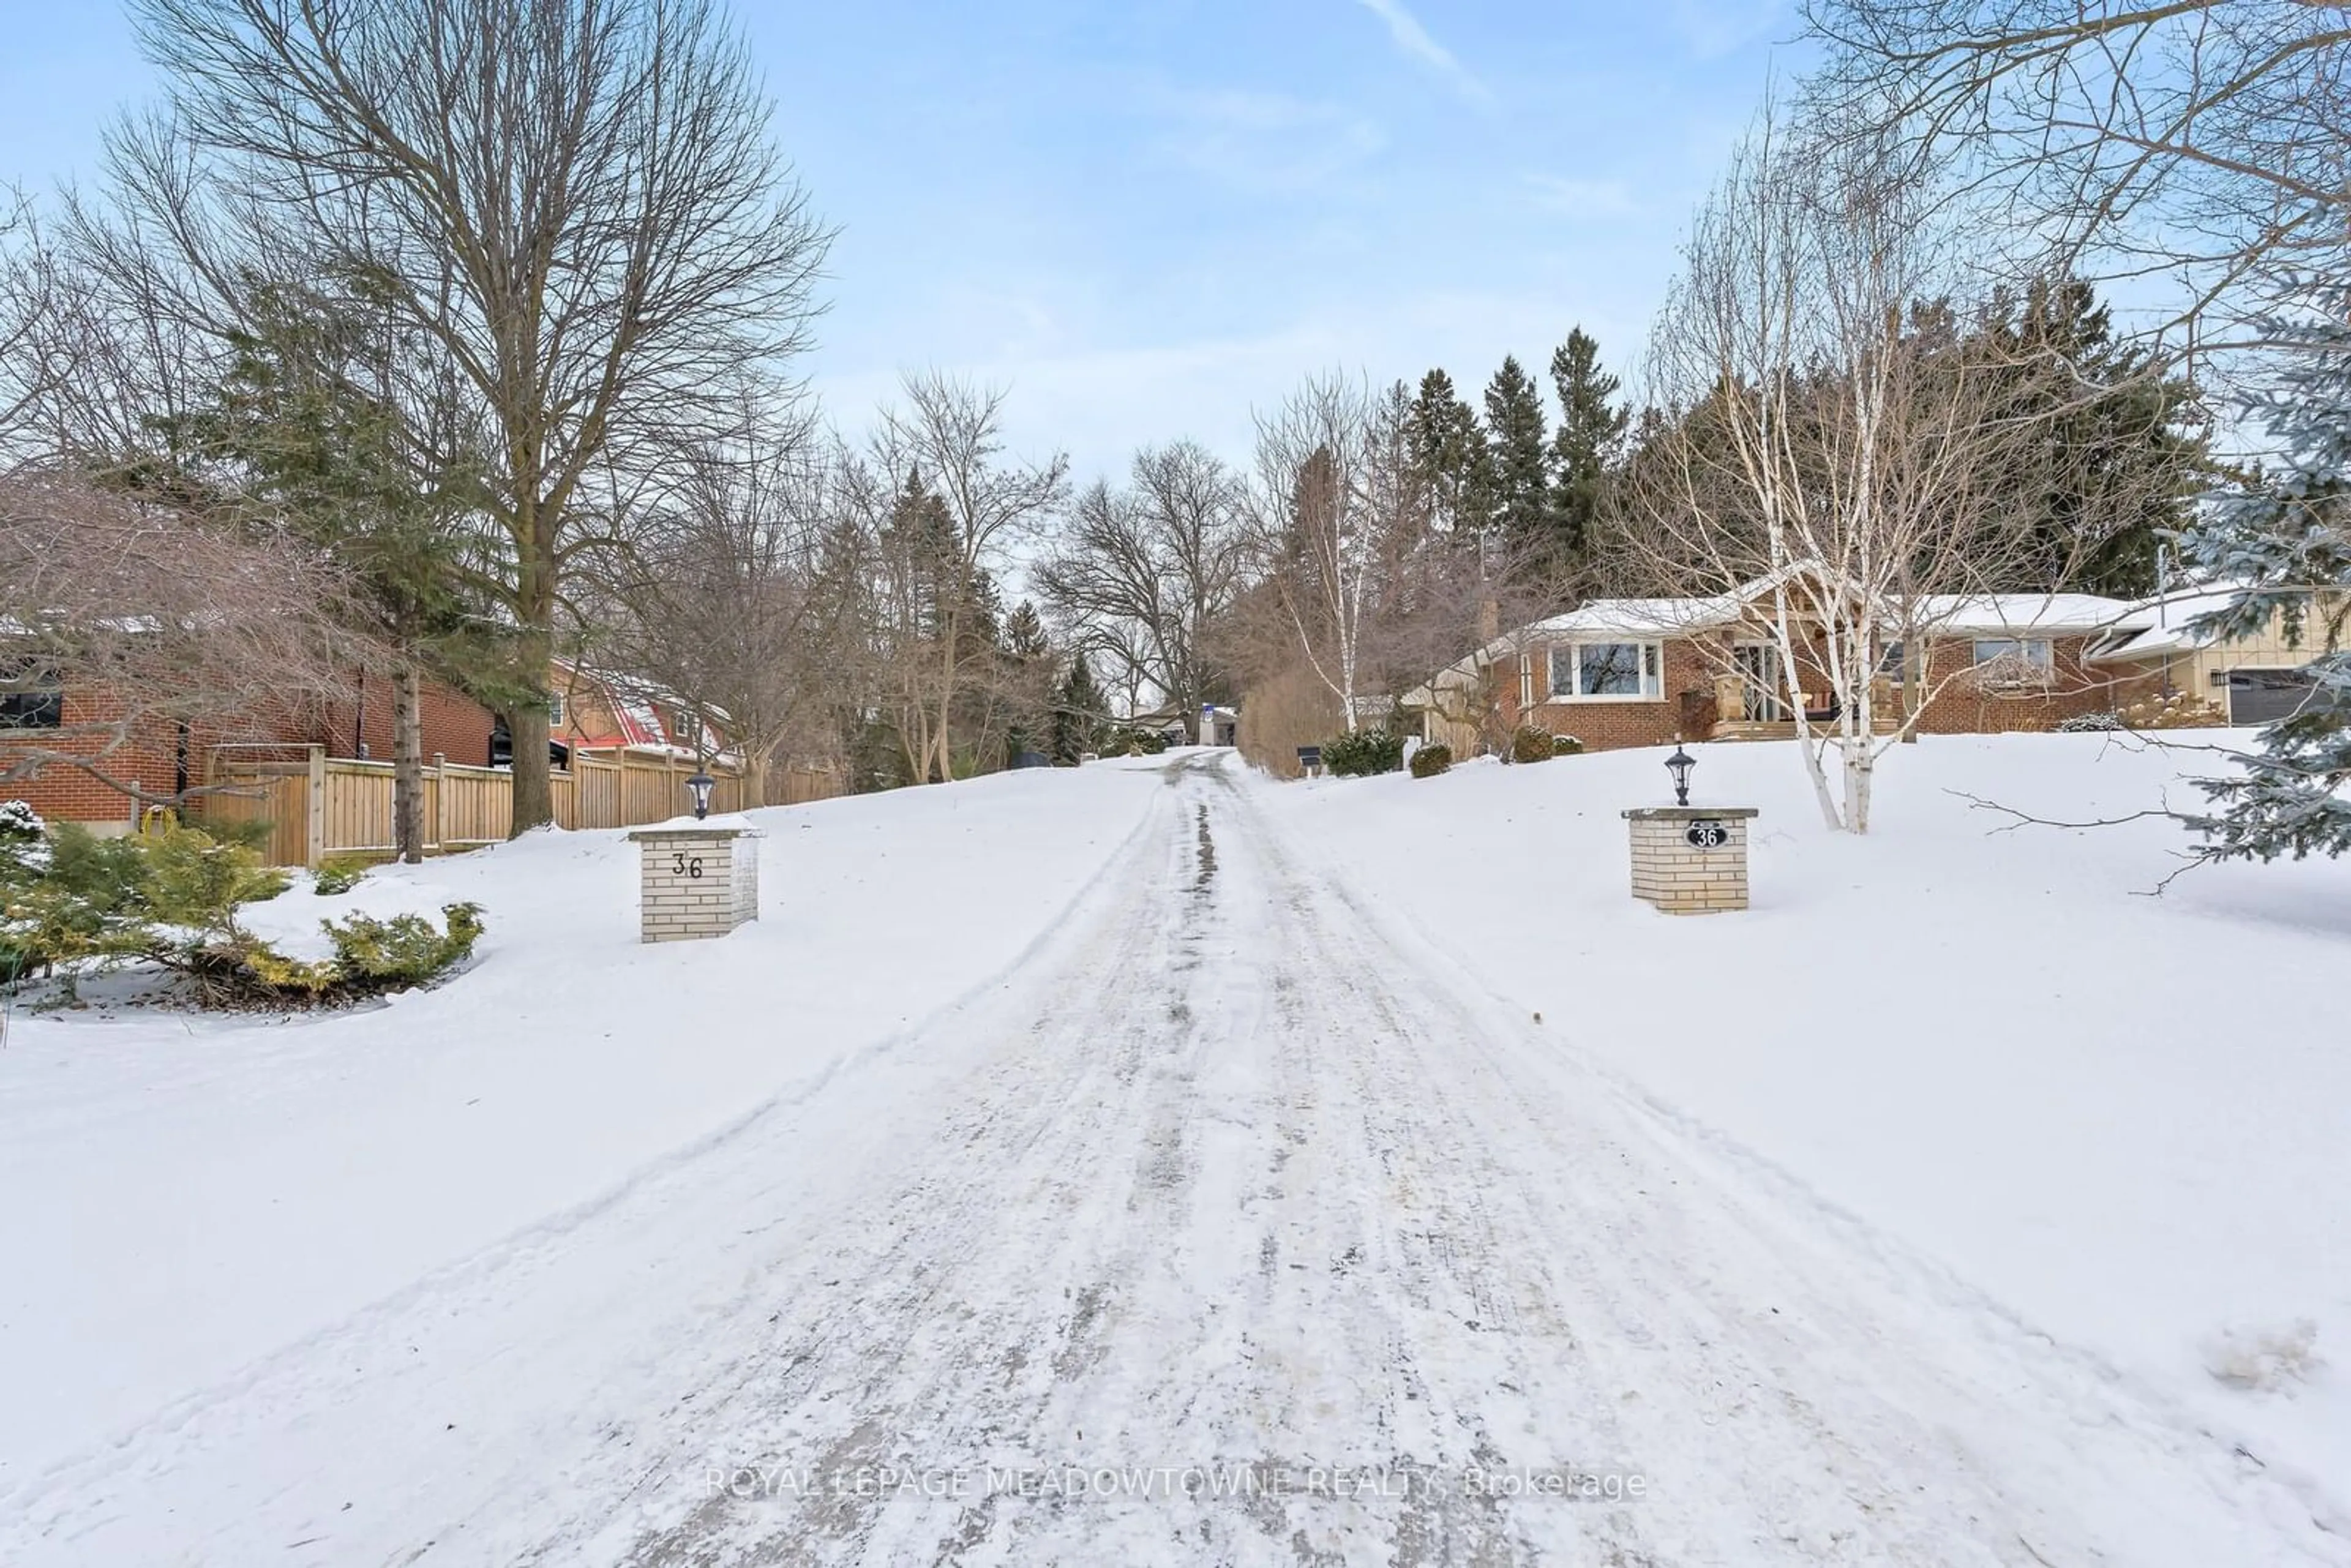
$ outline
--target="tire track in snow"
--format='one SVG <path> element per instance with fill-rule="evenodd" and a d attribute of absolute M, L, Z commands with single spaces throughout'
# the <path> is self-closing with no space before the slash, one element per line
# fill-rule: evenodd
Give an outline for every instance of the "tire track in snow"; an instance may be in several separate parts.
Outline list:
<path fill-rule="evenodd" d="M 1978 1325 L 1951 1325 L 1787 1215 L 1742 1201 L 1605 1083 L 1579 1081 L 1371 933 L 1285 854 L 1249 800 L 1217 770 L 1178 772 L 1194 828 L 1125 931 L 1050 984 L 1031 1073 L 974 1090 L 994 1104 L 947 1189 L 915 1182 L 896 1243 L 871 1257 L 877 1310 L 825 1354 L 869 1375 L 825 1394 L 812 1382 L 737 1385 L 727 1407 L 766 1412 L 729 1438 L 742 1454 L 971 1471 L 990 1464 L 1374 1466 L 1427 1481 L 1397 1499 L 986 1496 L 949 1506 L 904 1493 L 838 1505 L 719 1498 L 683 1518 L 639 1523 L 619 1560 L 632 1563 L 1447 1563 L 2341 1561 L 2334 1543 L 2238 1498 L 2222 1456 L 2195 1453 Z M 1460 1496 L 1461 1467 L 1573 1465 L 1643 1472 L 1652 1495 L 1615 1505 Z M 919 1301 L 888 1296 L 885 1282 L 946 1266 L 961 1277 Z M 2015 1410 L 2038 1423 L 2019 1460 L 1991 1443 Z M 925 1343 L 918 1315 L 951 1302 L 952 1333 Z M 1034 1194 L 1042 1210 L 978 1199 L 1006 1189 Z M 705 1426 L 683 1444 L 674 1469 L 715 1441 Z"/>
<path fill-rule="evenodd" d="M 330 1561 L 575 1564 L 1238 1564 L 2306 1563 L 2351 1561 L 2286 1495 L 1998 1322 L 1938 1296 L 1678 1136 L 1654 1112 L 1358 915 L 1326 881 L 1294 862 L 1250 797 L 1213 763 L 1176 764 L 1153 838 L 1050 955 L 1008 985 L 543 1242 L 524 1269 L 476 1270 L 333 1346 L 371 1364 L 413 1336 L 433 1363 L 371 1403 L 371 1385 L 329 1385 L 290 1420 L 339 1452 L 372 1421 L 413 1417 L 435 1389 L 480 1404 L 484 1385 L 509 1387 L 522 1407 L 485 1476 L 482 1448 L 368 1480 L 367 1517 L 348 1521 L 311 1479 L 248 1501 L 284 1531 L 183 1561 Z M 1378 1497 L 711 1493 L 710 1467 L 787 1465 L 835 1472 L 1217 1464 L 1375 1466 L 1416 1483 Z M 1463 1466 L 1580 1466 L 1640 1473 L 1649 1495 L 1615 1503 L 1462 1496 Z M 867 1129 L 858 1158 L 824 1128 Z M 348 1534 L 310 1537 L 308 1509 Z"/>

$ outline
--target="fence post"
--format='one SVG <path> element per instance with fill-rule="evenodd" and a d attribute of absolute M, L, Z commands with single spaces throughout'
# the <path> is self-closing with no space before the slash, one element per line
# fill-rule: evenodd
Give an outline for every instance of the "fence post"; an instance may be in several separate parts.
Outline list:
<path fill-rule="evenodd" d="M 441 852 L 445 842 L 445 831 L 448 804 L 445 754 L 436 752 L 433 755 L 430 774 L 432 784 L 433 810 L 429 825 L 431 837 L 426 848 L 429 852 Z"/>
<path fill-rule="evenodd" d="M 307 800 L 306 866 L 315 870 L 323 862 L 325 851 L 327 815 L 327 776 L 325 753 L 323 746 L 312 745 L 308 747 L 306 791 Z"/>

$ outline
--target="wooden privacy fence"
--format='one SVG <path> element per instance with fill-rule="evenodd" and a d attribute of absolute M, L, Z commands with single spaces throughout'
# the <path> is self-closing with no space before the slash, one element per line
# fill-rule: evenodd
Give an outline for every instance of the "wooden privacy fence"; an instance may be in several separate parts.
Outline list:
<path fill-rule="evenodd" d="M 321 747 L 222 747 L 209 758 L 202 815 L 222 822 L 263 821 L 270 825 L 265 850 L 272 864 L 316 866 L 329 855 L 389 855 L 394 852 L 392 763 L 326 758 Z M 627 752 L 580 753 L 551 777 L 555 822 L 565 829 L 621 828 L 669 820 L 691 810 L 684 781 L 696 768 L 691 760 Z M 449 764 L 436 754 L 424 767 L 423 835 L 426 852 L 451 852 L 502 841 L 511 834 L 513 779 L 510 770 Z M 789 767 L 769 779 L 782 804 L 797 804 L 841 794 L 840 775 L 827 768 Z M 714 764 L 711 810 L 716 813 L 743 810 L 746 783 L 737 772 Z"/>

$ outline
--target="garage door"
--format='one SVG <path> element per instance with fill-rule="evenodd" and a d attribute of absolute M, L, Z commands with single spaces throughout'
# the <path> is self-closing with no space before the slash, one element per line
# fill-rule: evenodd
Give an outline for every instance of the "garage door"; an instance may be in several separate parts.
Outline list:
<path fill-rule="evenodd" d="M 2229 672 L 2228 687 L 2230 722 L 2236 727 L 2262 726 L 2297 713 L 2312 695 L 2314 683 L 2309 675 L 2292 669 L 2241 669 Z"/>

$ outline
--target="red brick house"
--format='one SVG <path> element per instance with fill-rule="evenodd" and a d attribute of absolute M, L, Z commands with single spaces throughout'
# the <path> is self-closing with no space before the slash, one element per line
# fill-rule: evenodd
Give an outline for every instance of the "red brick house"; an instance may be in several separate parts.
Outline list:
<path fill-rule="evenodd" d="M 316 745 L 329 759 L 390 761 L 395 749 L 392 683 L 381 674 L 354 670 L 341 696 L 263 704 L 246 714 L 184 725 L 143 712 L 124 719 L 124 704 L 101 691 L 68 687 L 0 694 L 0 799 L 24 800 L 47 820 L 79 821 L 100 831 L 130 828 L 140 813 L 139 799 L 108 780 L 127 784 L 150 801 L 173 799 L 204 783 L 207 767 L 219 760 L 279 761 Z M 702 724 L 689 704 L 643 683 L 557 660 L 549 675 L 551 759 L 560 768 L 578 752 L 608 757 L 620 752 L 705 761 L 722 772 L 735 766 L 726 737 Z M 424 758 L 475 768 L 509 766 L 513 752 L 503 718 L 470 698 L 428 679 L 421 697 Z"/>
<path fill-rule="evenodd" d="M 556 660 L 550 676 L 550 739 L 561 752 L 635 749 L 683 758 L 733 760 L 727 737 L 690 705 L 664 688 L 633 677 L 596 671 L 574 662 Z"/>
<path fill-rule="evenodd" d="M 126 704 L 107 691 L 70 686 L 0 694 L 0 799 L 23 800 L 46 819 L 82 822 L 100 831 L 132 825 L 140 810 L 138 800 L 110 780 L 130 785 L 150 800 L 168 800 L 202 785 L 209 760 L 223 753 L 276 756 L 318 745 L 329 758 L 391 758 L 393 749 L 392 685 L 383 675 L 355 671 L 344 698 L 268 704 L 245 714 L 181 724 L 162 714 L 142 712 L 125 716 Z M 461 695 L 428 681 L 423 694 L 423 751 L 455 764 L 488 766 L 496 720 L 487 708 Z"/>
<path fill-rule="evenodd" d="M 1798 669 L 1790 680 L 1771 621 L 1774 585 L 1763 580 L 1729 594 L 1701 598 L 1599 600 L 1497 638 L 1402 699 L 1425 737 L 1467 755 L 1490 748 L 1521 723 L 1575 738 L 1590 748 L 1669 744 L 1677 740 L 1776 738 L 1796 734 L 1795 701 L 1816 724 L 1835 717 L 1822 618 L 1792 611 Z M 2069 716 L 2120 707 L 2154 689 L 2147 669 L 2134 664 L 2099 662 L 2097 653 L 2152 622 L 2148 607 L 2086 594 L 2048 593 L 1922 597 L 1881 610 L 1879 624 L 1918 628 L 1910 639 L 1886 637 L 1874 651 L 1870 705 L 1875 727 L 1889 733 L 1904 725 L 1907 701 L 1918 700 L 1914 727 L 1920 733 L 1975 733 L 2049 729 Z"/>

